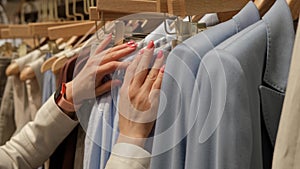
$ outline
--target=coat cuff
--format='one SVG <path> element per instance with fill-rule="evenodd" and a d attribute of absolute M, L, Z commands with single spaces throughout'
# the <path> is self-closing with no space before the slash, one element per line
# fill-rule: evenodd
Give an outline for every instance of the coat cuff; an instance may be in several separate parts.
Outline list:
<path fill-rule="evenodd" d="M 120 157 L 118 158 L 128 159 L 128 162 L 139 163 L 140 166 L 141 164 L 144 168 L 148 168 L 150 162 L 151 154 L 142 148 L 136 145 L 125 143 L 118 143 L 114 145 L 112 151 L 112 155 L 115 156 Z"/>

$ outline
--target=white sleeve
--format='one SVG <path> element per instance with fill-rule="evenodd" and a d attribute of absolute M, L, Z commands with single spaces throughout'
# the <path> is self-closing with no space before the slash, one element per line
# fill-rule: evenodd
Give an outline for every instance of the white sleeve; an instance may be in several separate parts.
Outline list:
<path fill-rule="evenodd" d="M 56 104 L 54 100 L 53 94 L 44 105 L 40 109 L 35 117 L 34 121 L 27 123 L 18 134 L 13 137 L 4 145 L 0 147 L 0 168 L 3 169 L 19 169 L 17 168 L 28 169 L 37 168 L 46 161 L 55 149 L 72 130 L 78 123 L 70 118 L 64 113 L 60 109 Z"/>
<path fill-rule="evenodd" d="M 113 148 L 111 155 L 108 161 L 105 169 L 148 169 L 149 167 L 150 160 L 151 156 L 151 154 L 142 148 L 138 146 L 132 144 L 124 143 L 116 143 Z"/>

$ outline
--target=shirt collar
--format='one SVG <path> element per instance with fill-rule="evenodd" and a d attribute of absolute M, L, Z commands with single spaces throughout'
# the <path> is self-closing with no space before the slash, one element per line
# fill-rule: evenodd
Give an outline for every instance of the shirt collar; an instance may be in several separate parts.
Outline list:
<path fill-rule="evenodd" d="M 236 23 L 238 31 L 240 31 L 253 24 L 260 20 L 260 17 L 259 12 L 256 6 L 255 5 L 251 0 L 250 2 L 248 2 L 246 6 L 236 15 L 232 18 Z M 249 17 L 250 16 L 252 17 Z"/>
<path fill-rule="evenodd" d="M 266 24 L 267 38 L 267 52 L 266 65 L 263 79 L 265 83 L 266 83 L 281 92 L 285 92 L 286 88 L 289 70 L 289 67 L 291 59 L 293 46 L 295 37 L 295 33 L 293 27 L 293 22 L 290 10 L 285 0 L 277 0 L 269 11 L 267 12 L 263 18 L 264 23 Z"/>

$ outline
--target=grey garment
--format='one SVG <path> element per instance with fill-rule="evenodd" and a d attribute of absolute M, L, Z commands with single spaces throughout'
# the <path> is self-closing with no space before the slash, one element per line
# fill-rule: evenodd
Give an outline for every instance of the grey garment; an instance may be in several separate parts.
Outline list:
<path fill-rule="evenodd" d="M 264 164 L 269 162 L 267 156 L 263 156 L 261 115 L 267 112 L 277 117 L 276 113 L 280 113 L 281 108 L 277 105 L 281 100 L 277 101 L 278 97 L 272 97 L 277 89 L 285 89 L 285 85 L 287 81 L 290 62 L 294 39 L 293 23 L 289 8 L 285 0 L 277 0 L 262 20 L 227 40 L 212 50 L 204 56 L 200 65 L 197 76 L 197 80 L 194 88 L 190 112 L 189 113 L 188 126 L 192 127 L 188 134 L 187 138 L 186 161 L 185 168 L 224 169 L 264 169 L 272 167 Z M 264 91 L 263 97 L 260 95 L 260 87 L 262 91 L 268 88 L 273 90 Z M 260 107 L 265 104 L 271 104 L 262 108 Z M 266 102 L 265 98 L 270 99 Z"/>
<path fill-rule="evenodd" d="M 83 129 L 81 125 L 79 125 L 78 128 L 77 136 L 76 149 L 74 163 L 74 169 L 83 169 L 83 165 L 84 151 L 84 145 L 85 135 L 86 135 L 84 130 Z"/>
<path fill-rule="evenodd" d="M 16 128 L 14 118 L 14 109 L 13 90 L 13 77 L 8 77 L 7 80 L 5 87 L 5 89 L 3 94 L 3 98 L 1 102 L 0 115 L 0 146 L 4 144 L 5 144 L 5 142 L 9 140 L 13 134 Z"/>
<path fill-rule="evenodd" d="M 53 71 L 49 70 L 45 72 L 43 78 L 42 96 L 42 103 L 45 103 L 51 95 L 55 92 L 56 88 L 56 76 L 51 72 Z M 52 54 L 51 53 L 47 53 L 45 59 L 46 60 L 52 57 Z"/>
<path fill-rule="evenodd" d="M 3 94 L 7 79 L 7 77 L 5 73 L 6 69 L 10 63 L 11 61 L 11 59 L 10 58 L 0 57 L 0 79 L 1 77 L 0 84 L 0 104 L 2 99 Z"/>
<path fill-rule="evenodd" d="M 200 33 L 178 45 L 168 56 L 161 91 L 163 94 L 160 99 L 160 104 L 156 124 L 154 142 L 152 152 L 153 157 L 151 161 L 151 168 L 155 169 L 160 168 L 169 168 L 171 169 L 184 168 L 186 160 L 185 161 L 186 147 L 186 136 L 189 130 L 187 127 L 187 123 L 195 79 L 202 57 L 210 50 L 225 40 L 252 24 L 258 21 L 260 17 L 257 9 L 253 2 L 249 2 L 232 20 L 220 24 Z"/>

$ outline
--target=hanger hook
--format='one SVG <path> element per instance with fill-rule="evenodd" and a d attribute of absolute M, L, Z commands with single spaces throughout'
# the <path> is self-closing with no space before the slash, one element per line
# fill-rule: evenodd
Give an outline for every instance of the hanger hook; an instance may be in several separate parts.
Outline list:
<path fill-rule="evenodd" d="M 174 35 L 177 33 L 175 32 L 169 32 L 167 28 L 167 17 L 165 12 L 164 14 L 164 22 L 163 20 L 164 24 L 164 28 L 166 33 L 170 35 Z M 176 18 L 177 18 L 177 17 L 176 16 Z"/>

